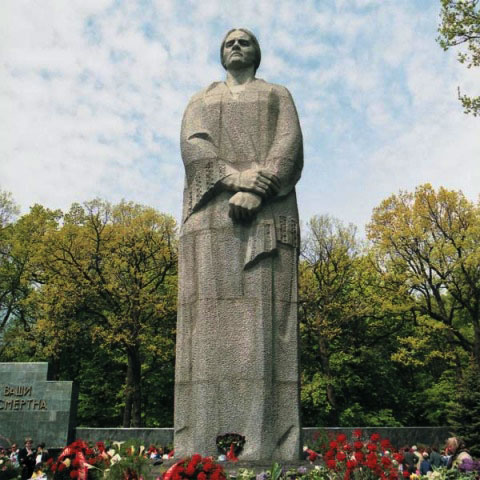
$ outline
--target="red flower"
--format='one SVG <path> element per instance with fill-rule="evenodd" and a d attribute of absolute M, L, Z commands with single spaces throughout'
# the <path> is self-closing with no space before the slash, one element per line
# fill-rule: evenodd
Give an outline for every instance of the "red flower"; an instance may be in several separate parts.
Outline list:
<path fill-rule="evenodd" d="M 51 467 L 52 472 L 56 472 L 57 468 L 57 465 L 55 464 L 54 463 Z"/>
<path fill-rule="evenodd" d="M 354 455 L 357 462 L 359 463 L 363 462 L 364 458 L 364 454 L 362 452 L 358 451 L 354 453 Z"/>
<path fill-rule="evenodd" d="M 308 454 L 308 460 L 311 462 L 315 462 L 315 461 L 318 456 L 318 454 L 314 451 L 309 449 L 307 450 Z"/>
<path fill-rule="evenodd" d="M 355 468 L 357 464 L 355 460 L 348 460 L 346 463 L 347 469 L 349 469 L 350 470 Z"/>
<path fill-rule="evenodd" d="M 371 469 L 375 469 L 377 465 L 377 456 L 373 453 L 371 453 L 367 455 L 367 460 L 366 465 Z"/>
<path fill-rule="evenodd" d="M 346 456 L 344 452 L 338 452 L 336 456 L 337 460 L 340 461 L 344 461 L 346 458 Z"/>
<path fill-rule="evenodd" d="M 81 460 L 77 457 L 76 456 L 72 462 L 72 465 L 75 467 L 77 467 L 81 466 Z"/>
<path fill-rule="evenodd" d="M 207 477 L 205 473 L 204 472 L 200 472 L 197 476 L 197 480 L 207 480 Z"/>
<path fill-rule="evenodd" d="M 74 479 L 78 477 L 79 474 L 77 470 L 72 470 L 70 473 L 70 478 Z"/>
<path fill-rule="evenodd" d="M 383 450 L 387 450 L 391 448 L 390 440 L 388 439 L 382 439 L 380 443 Z"/>
<path fill-rule="evenodd" d="M 53 458 L 51 456 L 46 462 L 49 467 L 53 462 Z"/>
<path fill-rule="evenodd" d="M 352 448 L 350 444 L 347 443 L 343 445 L 343 450 L 348 452 L 352 450 Z"/>
<path fill-rule="evenodd" d="M 326 460 L 333 459 L 335 456 L 335 451 L 333 450 L 328 450 L 325 454 L 324 456 Z"/>
<path fill-rule="evenodd" d="M 172 480 L 182 480 L 182 479 L 181 475 L 177 472 L 176 471 L 173 475 Z"/>
<path fill-rule="evenodd" d="M 402 474 L 404 478 L 409 478 L 410 476 L 410 472 L 409 474 L 408 470 L 403 470 L 403 473 Z"/>
<path fill-rule="evenodd" d="M 337 446 L 337 442 L 333 441 L 331 441 L 330 444 L 329 443 L 331 449 L 336 449 L 338 445 Z"/>
<path fill-rule="evenodd" d="M 336 462 L 333 458 L 332 460 L 328 460 L 326 463 L 327 468 L 331 469 L 335 469 L 336 467 Z"/>
<path fill-rule="evenodd" d="M 404 458 L 402 454 L 400 453 L 394 453 L 393 456 L 395 460 L 399 463 L 403 463 Z"/>
<path fill-rule="evenodd" d="M 373 433 L 370 438 L 371 441 L 374 442 L 378 442 L 380 439 L 380 435 L 377 433 Z"/>
<path fill-rule="evenodd" d="M 192 457 L 191 462 L 195 465 L 196 465 L 201 462 L 202 458 L 203 457 L 199 454 L 194 454 Z"/>
<path fill-rule="evenodd" d="M 196 464 L 193 463 L 193 461 L 191 461 L 185 470 L 185 474 L 189 477 L 193 477 L 193 476 L 195 473 L 196 468 Z"/>
<path fill-rule="evenodd" d="M 353 437 L 358 439 L 361 438 L 363 433 L 361 429 L 355 429 L 353 432 Z"/>
<path fill-rule="evenodd" d="M 383 456 L 381 459 L 381 463 L 386 467 L 390 466 L 392 463 L 391 459 L 387 456 Z"/>
<path fill-rule="evenodd" d="M 354 442 L 354 445 L 353 445 L 356 450 L 361 450 L 363 447 L 363 443 L 360 441 L 358 440 Z"/>
<path fill-rule="evenodd" d="M 340 443 L 340 444 L 345 442 L 347 438 L 345 434 L 342 433 L 337 435 L 337 442 Z"/>
<path fill-rule="evenodd" d="M 62 462 L 61 461 L 58 465 L 58 471 L 63 471 L 65 468 L 65 464 Z"/>
<path fill-rule="evenodd" d="M 213 470 L 214 466 L 214 464 L 210 461 L 208 461 L 204 463 L 203 467 L 203 471 L 208 473 L 209 472 Z"/>
<path fill-rule="evenodd" d="M 367 449 L 371 452 L 376 452 L 377 450 L 377 445 L 369 443 L 367 446 Z"/>
<path fill-rule="evenodd" d="M 105 450 L 106 449 L 105 446 L 104 442 L 96 442 L 96 448 L 101 452 L 99 453 L 103 453 Z"/>

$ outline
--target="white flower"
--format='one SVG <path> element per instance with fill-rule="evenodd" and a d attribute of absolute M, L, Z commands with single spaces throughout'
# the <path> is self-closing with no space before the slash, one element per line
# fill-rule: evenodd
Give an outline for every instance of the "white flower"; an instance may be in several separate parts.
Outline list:
<path fill-rule="evenodd" d="M 111 457 L 113 457 L 115 454 L 115 450 L 113 449 L 109 449 L 107 452 L 107 454 Z"/>
<path fill-rule="evenodd" d="M 116 454 L 112 457 L 111 462 L 113 464 L 114 464 L 120 461 L 121 460 L 121 456 L 118 454 Z"/>
<path fill-rule="evenodd" d="M 164 460 L 168 460 L 169 459 L 168 454 L 163 454 L 162 459 Z"/>
<path fill-rule="evenodd" d="M 219 456 L 218 459 L 219 462 L 225 462 L 226 460 L 226 456 L 222 454 L 222 455 Z"/>

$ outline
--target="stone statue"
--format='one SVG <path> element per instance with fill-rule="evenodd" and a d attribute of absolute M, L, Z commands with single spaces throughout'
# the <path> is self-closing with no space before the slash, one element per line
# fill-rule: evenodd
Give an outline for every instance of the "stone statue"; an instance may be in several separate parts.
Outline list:
<path fill-rule="evenodd" d="M 255 73 L 260 64 L 261 54 L 257 38 L 246 29 L 234 29 L 228 32 L 221 45 L 221 61 L 227 72 L 226 81 L 213 83 L 192 97 L 183 117 L 181 136 L 181 152 L 186 172 L 179 256 L 179 283 L 175 391 L 175 457 L 193 454 L 217 455 L 216 436 L 228 433 L 239 433 L 247 438 L 240 460 L 296 460 L 300 454 L 299 387 L 297 306 L 297 274 L 299 239 L 299 227 L 295 185 L 300 177 L 303 164 L 302 134 L 292 97 L 286 88 L 256 78 Z"/>

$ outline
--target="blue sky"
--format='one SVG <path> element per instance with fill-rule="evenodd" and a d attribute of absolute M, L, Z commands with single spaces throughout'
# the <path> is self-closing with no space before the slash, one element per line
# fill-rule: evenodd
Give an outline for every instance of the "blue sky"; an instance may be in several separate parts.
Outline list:
<path fill-rule="evenodd" d="M 152 206 L 180 218 L 183 173 L 178 140 L 182 113 L 191 95 L 213 81 L 223 79 L 225 73 L 219 62 L 219 46 L 224 33 L 234 26 L 245 26 L 256 33 L 262 49 L 262 63 L 256 76 L 288 87 L 297 105 L 304 134 L 305 168 L 297 189 L 302 220 L 307 221 L 312 215 L 327 213 L 363 229 L 374 207 L 391 194 L 427 182 L 461 190 L 476 202 L 480 183 L 480 119 L 464 115 L 457 99 L 457 87 L 476 96 L 480 93 L 479 71 L 466 69 L 456 61 L 456 51 L 443 52 L 436 42 L 440 0 L 327 0 L 323 1 L 251 0 L 238 1 L 130 0 L 3 0 L 0 5 L 0 188 L 11 192 L 24 211 L 35 202 L 53 208 L 67 209 L 71 203 L 100 197 L 115 203 L 123 198 Z"/>

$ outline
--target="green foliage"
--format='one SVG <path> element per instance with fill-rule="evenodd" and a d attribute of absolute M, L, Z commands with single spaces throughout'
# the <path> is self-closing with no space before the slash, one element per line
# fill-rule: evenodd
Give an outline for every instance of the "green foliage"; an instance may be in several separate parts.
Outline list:
<path fill-rule="evenodd" d="M 480 13 L 478 0 L 441 0 L 441 23 L 438 30 L 440 35 L 437 40 L 444 50 L 461 45 L 466 46 L 466 49 L 458 53 L 458 59 L 460 63 L 465 64 L 468 68 L 480 66 Z M 480 97 L 470 97 L 466 95 L 462 95 L 459 89 L 459 98 L 465 110 L 465 113 L 471 113 L 475 116 L 480 115 Z"/>
<path fill-rule="evenodd" d="M 376 270 L 368 252 L 355 238 L 355 230 L 353 226 L 344 227 L 339 221 L 325 216 L 313 218 L 305 235 L 305 243 L 300 270 L 300 282 L 302 357 L 302 397 L 303 419 L 305 425 L 370 425 L 400 424 L 408 421 L 413 409 L 406 409 L 401 406 L 410 403 L 410 385 L 416 390 L 416 386 L 406 378 L 409 372 L 391 362 L 391 356 L 397 349 L 399 336 L 409 329 L 405 312 L 409 310 L 404 301 L 400 300 L 385 287 L 382 273 Z"/>
<path fill-rule="evenodd" d="M 114 442 L 111 453 L 110 467 L 104 471 L 106 480 L 123 480 L 127 478 L 149 478 L 151 465 L 148 457 L 144 455 L 145 447 L 135 440 L 129 440 L 125 442 Z"/>
<path fill-rule="evenodd" d="M 471 361 L 469 366 L 462 373 L 462 377 L 458 379 L 456 401 L 450 413 L 449 422 L 452 426 L 455 435 L 462 437 L 471 454 L 475 457 L 480 457 L 480 369 L 475 361 Z"/>
<path fill-rule="evenodd" d="M 474 354 L 477 362 L 480 366 L 480 311 L 476 306 L 480 301 L 480 247 L 478 240 L 480 229 L 480 208 L 467 200 L 462 193 L 441 188 L 436 192 L 428 183 L 417 188 L 415 193 L 401 192 L 388 198 L 374 210 L 371 222 L 367 228 L 377 269 L 382 272 L 384 280 L 396 294 L 398 301 L 408 303 L 417 328 L 408 336 L 403 338 L 402 347 L 393 359 L 403 364 L 417 367 L 441 363 L 445 366 L 460 365 L 462 354 Z"/>

